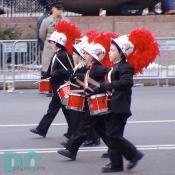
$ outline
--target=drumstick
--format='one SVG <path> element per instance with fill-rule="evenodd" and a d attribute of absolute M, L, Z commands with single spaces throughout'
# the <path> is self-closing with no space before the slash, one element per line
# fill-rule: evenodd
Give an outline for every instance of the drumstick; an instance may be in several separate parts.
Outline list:
<path fill-rule="evenodd" d="M 84 83 L 82 81 L 77 78 L 76 80 L 77 82 L 78 83 L 82 86 L 84 87 Z M 86 88 L 92 92 L 94 92 L 94 90 L 92 88 L 88 87 Z"/>
<path fill-rule="evenodd" d="M 93 85 L 97 87 L 100 87 L 100 83 L 99 83 L 93 79 L 89 77 L 88 78 L 88 82 Z"/>
<path fill-rule="evenodd" d="M 88 81 L 90 70 L 88 70 L 85 75 L 84 84 L 84 88 L 87 89 L 88 85 Z"/>
<path fill-rule="evenodd" d="M 65 81 L 65 83 L 69 83 L 71 85 L 75 87 L 80 88 L 80 86 L 73 83 L 69 81 Z"/>
<path fill-rule="evenodd" d="M 73 72 L 75 73 L 78 68 L 79 70 L 80 63 L 79 63 L 74 67 Z"/>
<path fill-rule="evenodd" d="M 76 70 L 81 68 L 82 67 L 86 65 L 85 61 L 80 61 L 74 68 L 74 72 L 76 72 Z"/>
<path fill-rule="evenodd" d="M 77 90 L 71 90 L 71 92 L 76 93 L 83 93 L 85 91 L 83 89 L 79 89 Z"/>

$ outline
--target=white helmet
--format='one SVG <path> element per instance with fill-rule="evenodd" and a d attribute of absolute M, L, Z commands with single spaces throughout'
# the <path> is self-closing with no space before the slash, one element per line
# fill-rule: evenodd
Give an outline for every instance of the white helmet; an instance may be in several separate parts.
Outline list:
<path fill-rule="evenodd" d="M 84 52 L 85 54 L 84 49 L 84 48 L 88 46 L 90 44 L 86 41 L 88 40 L 83 40 L 77 44 L 74 44 L 73 47 L 74 52 L 75 52 L 83 58 L 84 58 Z"/>
<path fill-rule="evenodd" d="M 54 31 L 48 39 L 49 42 L 52 41 L 56 43 L 60 44 L 60 45 L 65 47 L 67 39 L 66 35 L 62 33 L 60 33 L 56 31 Z"/>
<path fill-rule="evenodd" d="M 112 38 L 112 43 L 123 53 L 126 58 L 132 53 L 134 49 L 134 45 L 129 40 L 127 35 L 124 35 L 117 38 L 113 39 Z"/>
<path fill-rule="evenodd" d="M 105 55 L 106 51 L 105 49 L 101 44 L 97 43 L 93 43 L 88 45 L 84 48 L 85 51 L 98 61 L 101 62 Z"/>

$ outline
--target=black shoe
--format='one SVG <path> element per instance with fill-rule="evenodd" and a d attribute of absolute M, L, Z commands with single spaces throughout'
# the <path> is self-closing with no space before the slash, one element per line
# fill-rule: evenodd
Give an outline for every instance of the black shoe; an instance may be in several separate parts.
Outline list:
<path fill-rule="evenodd" d="M 76 158 L 76 154 L 71 153 L 69 150 L 65 149 L 66 150 L 59 150 L 56 152 L 66 157 L 72 159 L 70 160 L 75 160 Z"/>
<path fill-rule="evenodd" d="M 64 141 L 60 143 L 63 147 L 66 147 L 67 143 L 68 142 L 64 142 Z"/>
<path fill-rule="evenodd" d="M 38 129 L 30 129 L 30 133 L 31 132 L 35 134 L 37 134 L 43 137 L 46 137 L 46 134 L 45 133 L 41 133 Z"/>
<path fill-rule="evenodd" d="M 62 135 L 68 139 L 70 138 L 69 134 L 67 133 L 65 133 Z"/>
<path fill-rule="evenodd" d="M 142 159 L 144 155 L 140 152 L 138 152 L 134 158 L 132 158 L 134 159 L 130 161 L 127 167 L 128 171 L 129 170 L 133 169 L 138 163 L 140 159 L 141 160 Z"/>
<path fill-rule="evenodd" d="M 82 146 L 85 147 L 91 147 L 100 145 L 100 139 L 96 139 L 98 140 L 89 140 L 91 141 L 87 140 L 85 141 Z"/>
<path fill-rule="evenodd" d="M 105 173 L 118 172 L 123 172 L 123 167 L 115 167 L 111 165 L 113 164 L 110 163 L 108 164 L 102 168 L 102 172 Z"/>
<path fill-rule="evenodd" d="M 103 153 L 101 157 L 104 158 L 109 158 L 109 152 L 105 152 L 107 153 Z"/>

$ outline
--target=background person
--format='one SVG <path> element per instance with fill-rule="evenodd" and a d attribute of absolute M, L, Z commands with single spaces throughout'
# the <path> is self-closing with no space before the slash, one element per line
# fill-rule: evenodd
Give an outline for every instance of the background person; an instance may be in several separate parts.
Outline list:
<path fill-rule="evenodd" d="M 48 41 L 49 40 L 47 40 L 50 36 L 55 30 L 55 24 L 61 20 L 62 18 L 63 7 L 63 3 L 58 1 L 52 2 L 54 1 L 48 1 L 47 4 L 47 8 L 49 8 L 51 13 L 50 16 L 49 16 L 42 21 L 39 31 L 39 37 L 42 41 L 44 43 L 44 47 L 42 55 L 42 69 L 41 76 L 44 76 L 49 66 L 50 61 L 54 54 L 52 48 L 51 50 L 51 46 Z"/>

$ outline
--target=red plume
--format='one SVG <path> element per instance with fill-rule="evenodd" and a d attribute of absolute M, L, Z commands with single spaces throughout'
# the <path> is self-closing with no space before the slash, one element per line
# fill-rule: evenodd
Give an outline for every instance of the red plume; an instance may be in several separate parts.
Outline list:
<path fill-rule="evenodd" d="M 94 39 L 98 34 L 99 33 L 94 30 L 89 30 L 83 35 L 88 37 L 88 42 L 90 43 L 94 41 Z"/>
<path fill-rule="evenodd" d="M 55 28 L 57 32 L 64 33 L 66 35 L 67 39 L 66 46 L 65 46 L 67 50 L 70 53 L 68 54 L 72 54 L 73 52 L 73 45 L 76 39 L 79 38 L 80 38 L 81 34 L 81 33 L 78 27 L 76 26 L 72 23 L 68 22 L 64 20 L 62 20 L 56 24 Z"/>
<path fill-rule="evenodd" d="M 105 33 L 100 33 L 94 38 L 94 42 L 97 43 L 101 44 L 105 49 L 106 51 L 105 55 L 102 61 L 101 62 L 102 65 L 109 68 L 110 66 L 111 68 L 112 64 L 109 59 L 109 53 L 111 41 L 112 38 L 116 38 L 119 36 L 115 33 L 109 32 Z"/>
<path fill-rule="evenodd" d="M 127 59 L 129 64 L 131 64 L 135 69 L 135 74 L 140 73 L 142 72 L 143 68 L 145 68 L 151 63 L 155 60 L 156 56 L 159 55 L 159 46 L 155 39 L 150 31 L 143 28 L 139 28 L 134 30 L 129 34 L 129 40 L 133 43 L 134 47 L 134 48 L 133 52 L 129 55 Z"/>

